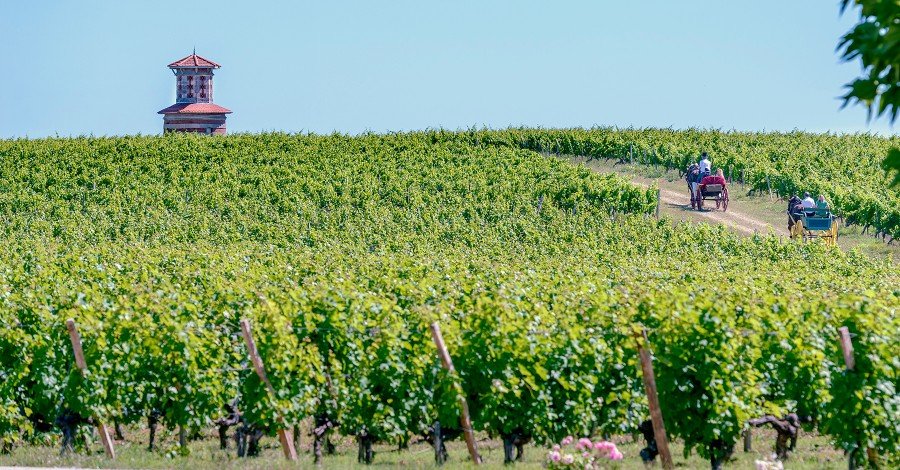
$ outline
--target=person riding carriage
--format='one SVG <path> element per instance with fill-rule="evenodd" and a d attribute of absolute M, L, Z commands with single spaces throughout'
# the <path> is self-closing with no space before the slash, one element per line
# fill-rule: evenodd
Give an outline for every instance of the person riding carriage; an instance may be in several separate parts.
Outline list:
<path fill-rule="evenodd" d="M 710 175 L 712 167 L 711 162 L 708 156 L 707 152 L 701 152 L 701 159 L 698 165 L 700 174 L 705 177 Z"/>
<path fill-rule="evenodd" d="M 708 152 L 702 152 L 700 161 L 697 163 L 691 163 L 688 167 L 686 173 L 686 181 L 688 185 L 692 200 L 703 178 L 709 176 L 711 173 L 711 162 L 707 153 Z"/>
<path fill-rule="evenodd" d="M 804 209 L 813 209 L 817 206 L 815 201 L 811 196 L 809 192 L 805 192 L 804 194 L 804 198 L 802 199 L 801 203 Z"/>
<path fill-rule="evenodd" d="M 727 210 L 728 202 L 728 196 L 727 183 L 724 176 L 724 172 L 721 168 L 717 169 L 715 175 L 711 175 L 711 162 L 707 153 L 702 151 L 701 159 L 698 163 L 692 164 L 688 167 L 685 180 L 686 180 L 690 193 L 691 207 L 702 211 L 704 200 L 714 200 L 716 204 L 716 209 Z"/>
<path fill-rule="evenodd" d="M 836 244 L 838 236 L 838 221 L 832 213 L 824 195 L 820 195 L 815 201 L 807 191 L 802 200 L 795 194 L 788 203 L 788 229 L 792 239 L 808 240 L 817 238 L 822 239 L 829 244 Z"/>
<path fill-rule="evenodd" d="M 699 187 L 701 192 L 705 190 L 708 185 L 720 185 L 724 188 L 726 186 L 726 182 L 722 168 L 718 168 L 715 175 L 709 175 L 705 176 L 700 180 Z"/>
<path fill-rule="evenodd" d="M 819 216 L 824 216 L 830 213 L 830 208 L 824 196 L 820 194 L 816 203 L 816 214 Z"/>

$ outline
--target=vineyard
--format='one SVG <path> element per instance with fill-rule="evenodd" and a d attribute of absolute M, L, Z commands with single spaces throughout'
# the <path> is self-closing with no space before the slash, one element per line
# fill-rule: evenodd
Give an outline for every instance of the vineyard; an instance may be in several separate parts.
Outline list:
<path fill-rule="evenodd" d="M 893 263 L 816 244 L 785 243 L 773 237 L 740 237 L 720 227 L 679 225 L 653 218 L 657 193 L 541 154 L 537 151 L 619 158 L 680 167 L 702 148 L 758 190 L 826 192 L 846 219 L 894 237 L 900 236 L 900 199 L 886 190 L 886 174 L 872 163 L 895 141 L 869 136 L 722 133 L 712 131 L 511 129 L 461 132 L 432 131 L 363 136 L 259 134 L 209 138 L 188 135 L 0 141 L 0 332 L 0 448 L 5 451 L 94 420 L 134 425 L 152 416 L 166 427 L 210 428 L 236 403 L 251 431 L 269 435 L 312 418 L 319 458 L 331 433 L 358 437 L 361 460 L 370 462 L 373 442 L 407 443 L 414 435 L 451 439 L 461 437 L 459 395 L 466 399 L 475 431 L 502 438 L 511 448 L 528 441 L 547 446 L 569 435 L 604 436 L 634 433 L 649 416 L 634 333 L 647 329 L 662 412 L 669 435 L 719 466 L 753 418 L 796 414 L 860 464 L 869 458 L 887 466 L 900 460 L 900 404 L 897 347 L 900 342 L 900 278 Z M 255 375 L 238 322 L 249 320 L 270 384 Z M 88 369 L 77 370 L 65 321 L 77 321 Z M 443 369 L 428 328 L 439 323 L 456 371 Z M 838 339 L 840 326 L 851 332 L 856 365 L 847 371 Z"/>
<path fill-rule="evenodd" d="M 703 150 L 712 156 L 714 165 L 723 169 L 731 180 L 745 182 L 754 192 L 778 195 L 787 198 L 796 193 L 825 194 L 848 225 L 860 225 L 887 240 L 900 239 L 900 196 L 888 187 L 889 177 L 880 165 L 890 148 L 900 145 L 898 137 L 884 138 L 866 134 L 848 135 L 812 134 L 800 132 L 784 133 L 756 133 L 695 130 L 647 129 L 616 130 L 603 128 L 562 130 L 526 129 L 471 132 L 470 137 L 476 142 L 597 158 L 615 158 L 624 161 L 683 169 L 690 163 L 695 163 Z"/>

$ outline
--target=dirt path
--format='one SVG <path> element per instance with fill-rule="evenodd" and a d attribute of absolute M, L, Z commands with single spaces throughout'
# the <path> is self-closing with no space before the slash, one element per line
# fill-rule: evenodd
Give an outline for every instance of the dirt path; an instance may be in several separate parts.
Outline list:
<path fill-rule="evenodd" d="M 747 188 L 738 183 L 732 183 L 729 187 L 729 206 L 726 212 L 714 208 L 701 211 L 691 209 L 689 193 L 686 184 L 677 171 L 645 165 L 631 164 L 618 164 L 608 160 L 589 159 L 582 157 L 564 157 L 569 161 L 598 172 L 616 174 L 630 180 L 634 183 L 645 186 L 655 185 L 660 188 L 660 214 L 677 222 L 719 224 L 747 237 L 757 233 L 763 235 L 771 233 L 779 237 L 788 238 L 786 213 L 786 201 L 762 196 L 748 194 Z M 889 258 L 900 264 L 900 245 L 887 245 L 879 239 L 861 233 L 861 227 L 840 227 L 841 233 L 837 244 L 844 250 L 857 249 L 875 258 Z"/>
<path fill-rule="evenodd" d="M 667 205 L 670 210 L 663 212 L 679 211 L 683 213 L 682 219 L 702 219 L 709 222 L 721 224 L 745 234 L 750 235 L 757 233 L 765 234 L 770 232 L 777 233 L 777 229 L 772 224 L 755 218 L 740 211 L 742 205 L 739 201 L 730 200 L 728 210 L 724 211 L 712 209 L 706 209 L 699 211 L 691 209 L 689 196 L 686 189 L 680 192 L 664 188 L 660 185 L 660 196 L 661 204 Z M 646 182 L 635 181 L 644 184 Z"/>
<path fill-rule="evenodd" d="M 588 161 L 582 158 L 576 158 L 574 162 L 583 164 L 595 171 L 606 173 L 616 173 L 629 179 L 633 182 L 644 186 L 657 185 L 660 189 L 660 213 L 676 220 L 696 223 L 700 222 L 723 225 L 743 235 L 766 234 L 786 235 L 786 220 L 781 211 L 780 203 L 750 198 L 745 194 L 746 190 L 736 183 L 730 186 L 729 205 L 727 211 L 715 210 L 715 203 L 699 211 L 691 208 L 689 192 L 683 180 L 675 172 L 665 172 L 654 178 L 647 174 L 647 168 L 613 164 L 607 161 L 595 160 Z"/>

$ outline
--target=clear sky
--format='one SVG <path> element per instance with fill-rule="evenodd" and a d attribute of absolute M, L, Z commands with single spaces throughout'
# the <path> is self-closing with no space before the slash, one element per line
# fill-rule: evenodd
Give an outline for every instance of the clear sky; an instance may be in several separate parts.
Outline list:
<path fill-rule="evenodd" d="M 520 125 L 537 126 L 667 126 L 754 130 L 867 131 L 894 133 L 884 120 L 867 125 L 865 111 L 858 106 L 839 111 L 842 86 L 858 73 L 858 64 L 841 64 L 834 47 L 853 23 L 857 12 L 839 16 L 838 0 L 580 1 L 224 1 L 1 1 L 0 11 L 0 137 L 145 134 L 161 133 L 162 117 L 155 112 L 174 103 L 174 78 L 165 65 L 189 54 L 194 46 L 198 54 L 223 65 L 216 75 L 215 102 L 235 111 L 227 120 L 228 132 L 288 131 L 349 132 Z"/>

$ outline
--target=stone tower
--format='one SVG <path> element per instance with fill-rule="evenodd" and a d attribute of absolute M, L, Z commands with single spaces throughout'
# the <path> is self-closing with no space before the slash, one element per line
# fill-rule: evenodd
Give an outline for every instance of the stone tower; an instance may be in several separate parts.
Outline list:
<path fill-rule="evenodd" d="M 176 103 L 158 112 L 164 115 L 164 132 L 194 132 L 198 133 L 222 135 L 226 134 L 226 115 L 233 112 L 213 103 L 213 70 L 220 68 L 219 64 L 199 56 L 195 52 L 190 55 L 168 65 L 175 75 L 176 81 Z"/>

